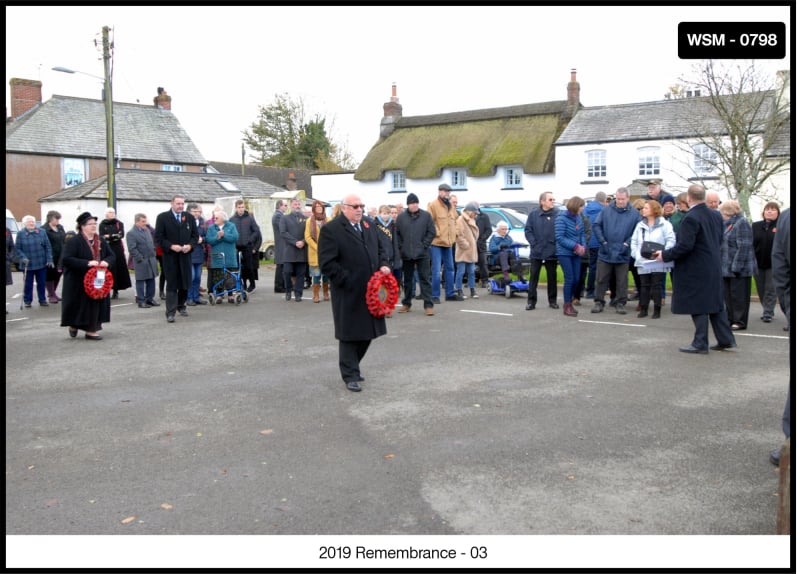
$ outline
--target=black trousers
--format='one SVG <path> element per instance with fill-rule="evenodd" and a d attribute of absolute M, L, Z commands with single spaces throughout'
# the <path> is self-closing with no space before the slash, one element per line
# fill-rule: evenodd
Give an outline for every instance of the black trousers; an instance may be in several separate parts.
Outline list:
<path fill-rule="evenodd" d="M 285 286 L 283 274 L 283 264 L 281 263 L 275 265 L 274 291 L 276 293 L 285 293 Z"/>
<path fill-rule="evenodd" d="M 360 362 L 365 355 L 371 343 L 371 339 L 361 341 L 339 341 L 339 366 L 342 379 L 346 382 L 361 381 L 360 366 Z"/>
<path fill-rule="evenodd" d="M 414 284 L 414 272 L 416 271 L 419 277 L 420 287 L 424 308 L 432 308 L 434 304 L 432 300 L 431 265 L 429 256 L 414 260 L 411 259 L 403 260 L 403 293 L 402 304 L 411 307 L 414 294 L 413 282 Z"/>
<path fill-rule="evenodd" d="M 558 260 L 550 260 L 532 259 L 529 286 L 527 298 L 528 302 L 536 305 L 538 297 L 537 290 L 541 269 L 543 265 L 546 271 L 548 303 L 557 303 L 557 270 Z"/>
<path fill-rule="evenodd" d="M 662 297 L 662 282 L 665 276 L 665 272 L 656 272 L 652 273 L 644 273 L 638 275 L 640 279 L 639 302 L 643 310 L 647 310 L 652 299 L 654 305 L 654 309 L 660 309 Z"/>
<path fill-rule="evenodd" d="M 725 305 L 729 324 L 739 324 L 743 329 L 747 327 L 749 315 L 751 288 L 751 276 L 744 276 L 740 277 L 723 277 L 724 297 Z"/>
<path fill-rule="evenodd" d="M 169 290 L 171 286 L 167 285 L 166 300 L 166 316 L 175 315 L 176 311 L 186 309 L 186 304 L 188 293 L 188 289 Z"/>

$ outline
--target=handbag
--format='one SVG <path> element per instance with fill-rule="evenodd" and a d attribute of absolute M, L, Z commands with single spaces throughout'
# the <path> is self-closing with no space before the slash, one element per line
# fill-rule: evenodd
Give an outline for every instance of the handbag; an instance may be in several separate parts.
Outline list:
<path fill-rule="evenodd" d="M 644 240 L 645 232 L 642 228 L 642 237 L 643 241 L 640 250 L 641 256 L 646 259 L 654 259 L 655 255 L 654 256 L 655 252 L 663 250 L 665 246 L 662 244 L 657 242 L 649 241 Z"/>

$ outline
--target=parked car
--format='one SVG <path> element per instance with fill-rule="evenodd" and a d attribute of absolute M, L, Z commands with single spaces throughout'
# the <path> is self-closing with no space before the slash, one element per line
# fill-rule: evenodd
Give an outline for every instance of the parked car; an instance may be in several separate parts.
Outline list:
<path fill-rule="evenodd" d="M 481 206 L 480 211 L 488 215 L 492 228 L 496 230 L 497 224 L 501 221 L 505 221 L 508 225 L 510 234 L 515 243 L 524 244 L 525 246 L 519 248 L 519 254 L 521 261 L 528 261 L 530 256 L 530 251 L 524 231 L 527 219 L 527 215 L 518 211 L 504 207 L 499 207 Z M 461 206 L 457 210 L 461 213 Z"/>
<path fill-rule="evenodd" d="M 16 243 L 16 237 L 17 233 L 20 228 L 19 222 L 15 218 L 12 212 L 8 209 L 6 209 L 6 227 L 11 230 L 12 238 Z"/>

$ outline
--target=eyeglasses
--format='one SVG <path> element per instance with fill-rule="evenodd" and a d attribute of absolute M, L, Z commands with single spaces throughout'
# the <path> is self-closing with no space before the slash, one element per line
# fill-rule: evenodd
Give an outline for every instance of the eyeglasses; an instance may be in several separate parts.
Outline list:
<path fill-rule="evenodd" d="M 365 204 L 350 204 L 342 203 L 343 206 L 350 207 L 354 209 L 362 209 L 362 211 L 365 207 Z"/>

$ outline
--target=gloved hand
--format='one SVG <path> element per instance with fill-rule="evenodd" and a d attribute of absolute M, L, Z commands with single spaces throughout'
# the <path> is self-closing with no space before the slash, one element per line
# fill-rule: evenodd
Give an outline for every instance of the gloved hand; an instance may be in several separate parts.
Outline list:
<path fill-rule="evenodd" d="M 27 267 L 29 264 L 30 263 L 29 259 L 25 258 L 20 259 L 20 263 L 23 267 Z"/>
<path fill-rule="evenodd" d="M 49 262 L 46 264 L 47 268 L 53 269 L 55 267 L 53 263 L 51 262 Z"/>
<path fill-rule="evenodd" d="M 508 247 L 508 245 L 506 244 L 500 244 L 499 248 L 500 248 L 501 251 L 507 249 Z"/>

